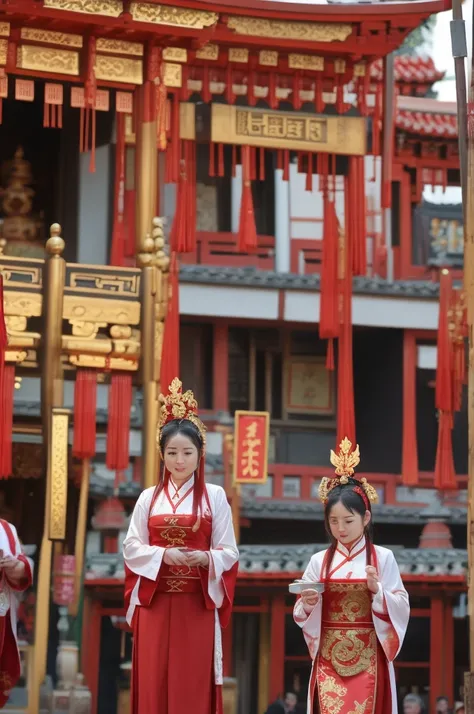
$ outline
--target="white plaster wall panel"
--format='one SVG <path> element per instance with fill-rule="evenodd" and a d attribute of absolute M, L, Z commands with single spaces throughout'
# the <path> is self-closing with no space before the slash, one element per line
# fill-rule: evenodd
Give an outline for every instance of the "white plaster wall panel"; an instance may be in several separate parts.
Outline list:
<path fill-rule="evenodd" d="M 355 296 L 352 301 L 353 325 L 380 327 L 420 329 L 436 329 L 438 318 L 438 304 L 433 301 L 414 300 L 399 298 L 382 298 L 371 296 Z M 320 293 L 286 291 L 284 320 L 290 322 L 318 323 L 320 313 Z"/>
<path fill-rule="evenodd" d="M 318 323 L 320 314 L 320 293 L 312 292 L 287 291 L 285 295 L 285 302 L 284 317 L 285 321 L 291 322 Z"/>
<path fill-rule="evenodd" d="M 437 347 L 433 345 L 434 346 L 424 345 L 420 345 L 417 349 L 417 367 L 421 369 L 425 369 L 436 370 L 437 366 Z"/>
<path fill-rule="evenodd" d="M 203 316 L 273 320 L 278 319 L 278 291 L 249 288 L 243 288 L 209 285 L 193 285 L 185 284 L 180 286 L 180 313 L 184 316 Z"/>
<path fill-rule="evenodd" d="M 111 225 L 109 189 L 112 182 L 111 161 L 112 147 L 108 145 L 96 148 L 96 170 L 94 174 L 89 171 L 90 159 L 90 152 L 81 154 L 79 158 L 79 199 L 78 222 L 78 263 L 105 265 L 108 261 L 107 251 Z"/>
<path fill-rule="evenodd" d="M 371 296 L 362 296 L 358 295 L 353 298 L 352 304 L 353 324 L 366 326 L 433 330 L 437 329 L 439 308 L 437 302 L 433 301 L 402 298 L 382 298 Z"/>
<path fill-rule="evenodd" d="M 293 220 L 291 222 L 291 239 L 319 240 L 323 239 L 323 221 L 297 219 L 297 221 Z"/>

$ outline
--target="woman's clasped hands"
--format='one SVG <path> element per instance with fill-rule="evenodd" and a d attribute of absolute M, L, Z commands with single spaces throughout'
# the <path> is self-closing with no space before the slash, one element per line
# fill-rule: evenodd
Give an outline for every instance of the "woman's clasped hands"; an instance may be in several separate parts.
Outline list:
<path fill-rule="evenodd" d="M 166 548 L 164 556 L 164 561 L 167 565 L 174 566 L 202 567 L 207 568 L 209 564 L 209 554 L 204 551 L 188 550 L 177 548 Z"/>

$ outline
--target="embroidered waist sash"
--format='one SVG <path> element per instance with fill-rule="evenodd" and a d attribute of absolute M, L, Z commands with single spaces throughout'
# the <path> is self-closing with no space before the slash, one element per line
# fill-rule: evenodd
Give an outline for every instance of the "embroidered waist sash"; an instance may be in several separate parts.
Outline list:
<path fill-rule="evenodd" d="M 373 714 L 375 709 L 377 670 L 377 639 L 371 615 L 372 598 L 366 581 L 348 580 L 326 581 L 323 603 L 321 641 L 316 666 L 316 672 L 320 714 Z"/>

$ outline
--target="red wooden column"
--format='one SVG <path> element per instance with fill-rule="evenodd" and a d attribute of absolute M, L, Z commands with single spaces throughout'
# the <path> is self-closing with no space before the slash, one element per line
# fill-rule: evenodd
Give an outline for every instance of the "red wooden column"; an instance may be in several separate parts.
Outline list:
<path fill-rule="evenodd" d="M 285 597 L 284 593 L 276 593 L 271 601 L 271 630 L 270 675 L 270 701 L 274 701 L 278 696 L 284 693 L 284 667 L 285 645 Z"/>
<path fill-rule="evenodd" d="M 91 714 L 97 714 L 99 675 L 100 660 L 101 628 L 102 610 L 100 602 L 91 600 L 86 591 L 85 600 L 82 629 L 81 668 L 84 675 L 85 681 L 91 692 L 92 700 Z"/>
<path fill-rule="evenodd" d="M 223 323 L 215 323 L 214 328 L 213 359 L 213 408 L 217 411 L 229 412 L 229 396 L 228 392 L 229 372 L 229 351 L 228 326 Z"/>
<path fill-rule="evenodd" d="M 403 359 L 403 416 L 402 439 L 402 479 L 404 485 L 416 485 L 418 481 L 418 462 L 416 416 L 416 381 L 417 349 L 415 333 L 409 330 L 404 330 Z"/>
<path fill-rule="evenodd" d="M 448 698 L 450 702 L 454 702 L 454 683 L 455 667 L 454 658 L 455 654 L 454 649 L 454 630 L 453 607 L 452 599 L 445 601 L 444 616 L 444 641 L 443 650 L 445 655 L 444 670 L 445 676 L 444 689 L 444 693 Z"/>
<path fill-rule="evenodd" d="M 445 657 L 444 648 L 444 630 L 443 626 L 444 604 L 441 596 L 433 596 L 431 600 L 430 633 L 430 702 L 429 711 L 433 713 L 436 709 L 436 701 L 437 697 L 445 695 L 444 686 L 444 661 Z"/>

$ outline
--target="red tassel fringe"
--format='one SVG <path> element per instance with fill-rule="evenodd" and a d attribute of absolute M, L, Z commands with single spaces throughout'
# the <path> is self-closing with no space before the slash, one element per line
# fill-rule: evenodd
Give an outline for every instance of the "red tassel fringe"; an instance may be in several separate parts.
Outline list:
<path fill-rule="evenodd" d="M 72 453 L 74 457 L 79 459 L 92 458 L 96 452 L 96 413 L 97 391 L 97 374 L 95 370 L 90 369 L 78 368 L 76 375 L 74 401 L 74 432 Z"/>
<path fill-rule="evenodd" d="M 130 418 L 132 403 L 132 375 L 125 373 L 112 374 L 109 392 L 107 440 L 106 463 L 108 469 L 114 471 L 124 471 L 128 469 L 129 461 Z"/>
<path fill-rule="evenodd" d="M 13 409 L 15 374 L 15 369 L 14 365 L 9 364 L 2 367 L 1 386 L 1 399 L 2 419 L 0 431 L 0 478 L 3 479 L 9 478 L 12 474 L 12 444 L 13 422 Z"/>
<path fill-rule="evenodd" d="M 179 253 L 194 252 L 196 245 L 196 148 L 195 141 L 181 140 L 181 166 L 177 194 L 177 207 L 171 232 L 171 240 L 172 250 Z"/>
<path fill-rule="evenodd" d="M 241 204 L 239 229 L 238 238 L 238 248 L 239 252 L 249 252 L 257 248 L 258 244 L 253 203 L 251 180 L 251 155 L 249 145 L 242 147 L 242 164 L 243 186 Z"/>
<path fill-rule="evenodd" d="M 166 393 L 173 380 L 180 374 L 180 329 L 179 306 L 179 268 L 177 256 L 174 252 L 171 257 L 171 261 L 168 288 L 169 286 L 168 305 L 168 309 L 165 322 L 163 338 L 163 346 L 160 369 L 160 380 L 161 390 Z"/>

